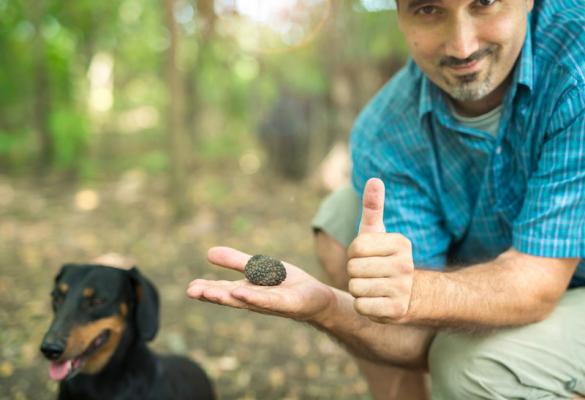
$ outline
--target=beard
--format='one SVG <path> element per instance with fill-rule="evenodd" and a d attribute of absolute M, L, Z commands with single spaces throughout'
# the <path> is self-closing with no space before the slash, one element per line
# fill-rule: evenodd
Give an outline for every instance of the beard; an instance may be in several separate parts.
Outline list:
<path fill-rule="evenodd" d="M 462 65 L 485 58 L 491 59 L 484 77 L 481 76 L 481 71 L 453 78 L 450 78 L 446 75 L 443 76 L 444 84 L 444 90 L 454 99 L 462 102 L 466 102 L 479 100 L 485 97 L 495 89 L 493 79 L 493 66 L 498 62 L 499 56 L 498 47 L 494 45 L 478 51 L 464 60 L 448 57 L 444 58 L 440 63 L 440 67 L 447 67 L 451 66 Z"/>
<path fill-rule="evenodd" d="M 447 82 L 448 85 L 446 89 L 447 93 L 454 99 L 462 102 L 466 102 L 479 100 L 485 97 L 495 89 L 493 83 L 491 65 L 484 78 L 480 80 L 478 73 L 467 75 L 460 78 L 457 78 L 455 82 Z"/>

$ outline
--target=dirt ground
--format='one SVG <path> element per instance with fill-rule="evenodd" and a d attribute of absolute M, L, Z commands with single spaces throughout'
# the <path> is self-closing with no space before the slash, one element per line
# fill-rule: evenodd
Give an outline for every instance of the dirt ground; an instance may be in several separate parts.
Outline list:
<path fill-rule="evenodd" d="M 49 298 L 53 276 L 64 262 L 83 262 L 103 253 L 116 252 L 133 256 L 139 267 L 157 286 L 161 295 L 162 321 L 159 334 L 151 345 L 156 351 L 186 354 L 199 362 L 210 374 L 222 399 L 369 399 L 366 385 L 349 356 L 328 336 L 304 324 L 186 299 L 185 292 L 188 283 L 196 277 L 239 279 L 239 274 L 208 265 L 205 256 L 206 250 L 213 245 L 229 245 L 250 253 L 269 254 L 300 266 L 316 276 L 322 276 L 314 256 L 309 224 L 323 194 L 305 184 L 284 183 L 260 174 L 228 173 L 217 167 L 214 172 L 195 173 L 187 189 L 192 203 L 193 214 L 181 223 L 172 223 L 172 213 L 164 194 L 164 179 L 150 177 L 138 170 L 131 170 L 114 179 L 83 187 L 56 180 L 41 185 L 0 175 L 0 399 L 55 399 L 56 384 L 48 380 L 48 364 L 40 355 L 38 347 L 51 318 Z"/>

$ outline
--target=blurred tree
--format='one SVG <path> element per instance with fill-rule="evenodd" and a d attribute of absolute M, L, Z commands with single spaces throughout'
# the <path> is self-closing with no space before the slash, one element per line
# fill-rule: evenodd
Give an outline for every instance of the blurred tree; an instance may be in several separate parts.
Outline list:
<path fill-rule="evenodd" d="M 166 73 L 168 106 L 167 107 L 167 130 L 170 160 L 170 193 L 177 219 L 183 217 L 189 209 L 188 198 L 186 191 L 186 167 L 187 151 L 190 147 L 182 125 L 183 117 L 183 100 L 181 71 L 178 66 L 179 54 L 179 38 L 175 16 L 176 0 L 164 0 L 165 18 L 165 24 L 169 34 L 169 44 L 167 54 Z"/>
<path fill-rule="evenodd" d="M 314 43 L 305 48 L 292 50 L 267 61 L 269 71 L 276 76 L 277 97 L 261 114 L 258 127 L 260 139 L 266 151 L 270 167 L 287 178 L 300 179 L 317 166 L 331 149 L 336 140 L 347 140 L 354 120 L 360 110 L 374 94 L 403 64 L 406 54 L 405 48 L 401 44 L 395 18 L 387 13 L 372 13 L 363 8 L 360 1 L 339 2 L 331 1 L 327 19 Z"/>
<path fill-rule="evenodd" d="M 196 141 L 197 129 L 197 121 L 205 96 L 199 83 L 202 68 L 206 60 L 214 58 L 210 48 L 213 43 L 218 40 L 216 37 L 216 28 L 217 16 L 214 11 L 214 0 L 199 0 L 195 2 L 194 14 L 194 19 L 200 27 L 194 36 L 194 40 L 183 40 L 185 48 L 183 52 L 188 53 L 183 59 L 185 64 L 184 85 L 185 112 L 184 117 L 185 128 L 188 130 L 193 141 Z"/>
<path fill-rule="evenodd" d="M 288 137 L 278 151 L 275 146 L 276 138 L 270 138 L 266 153 L 271 162 L 301 162 L 278 170 L 294 169 L 297 178 L 316 165 L 336 140 L 345 140 L 358 111 L 404 59 L 405 53 L 392 12 L 383 11 L 383 0 L 369 1 L 300 0 L 275 3 L 247 0 L 122 0 L 118 2 L 97 2 L 90 0 L 0 0 L 0 53 L 5 61 L 0 66 L 0 167 L 21 166 L 38 159 L 44 167 L 79 171 L 86 177 L 88 171 L 115 171 L 134 167 L 145 168 L 151 172 L 170 171 L 175 199 L 182 177 L 201 160 L 235 158 L 260 138 L 264 143 L 267 134 L 255 135 L 258 130 L 286 126 Z M 295 147 L 301 155 L 292 161 L 286 150 Z M 95 88 L 93 83 L 107 76 L 109 84 Z M 296 128 L 298 145 L 291 146 L 290 135 Z M 93 111 L 92 100 L 101 101 L 99 115 Z M 263 13 L 267 7 L 273 14 Z"/>
<path fill-rule="evenodd" d="M 50 92 L 45 43 L 42 33 L 42 20 L 45 13 L 45 0 L 33 0 L 35 5 L 29 9 L 34 30 L 33 49 L 34 90 L 33 105 L 33 126 L 38 139 L 39 149 L 38 167 L 40 171 L 45 170 L 49 167 L 54 158 L 54 142 L 51 134 L 49 125 L 50 121 Z"/>

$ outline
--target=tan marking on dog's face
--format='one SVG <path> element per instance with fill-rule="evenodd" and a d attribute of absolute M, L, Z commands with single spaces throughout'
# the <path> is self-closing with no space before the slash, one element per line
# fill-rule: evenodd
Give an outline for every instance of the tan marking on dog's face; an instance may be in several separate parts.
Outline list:
<path fill-rule="evenodd" d="M 90 323 L 86 325 L 77 327 L 73 329 L 67 342 L 66 350 L 63 356 L 64 359 L 72 359 L 82 354 L 101 333 L 105 330 L 110 330 L 110 335 L 106 342 L 97 350 L 87 358 L 84 366 L 82 367 L 81 372 L 89 374 L 96 374 L 106 365 L 115 351 L 119 343 L 125 328 L 125 321 L 120 315 L 104 318 Z"/>
<path fill-rule="evenodd" d="M 128 305 L 125 303 L 121 303 L 120 306 L 120 313 L 122 317 L 126 317 L 128 314 Z"/>
<path fill-rule="evenodd" d="M 95 295 L 95 290 L 92 288 L 84 288 L 83 293 L 82 293 L 84 297 L 89 298 Z"/>
<path fill-rule="evenodd" d="M 67 293 L 69 289 L 69 285 L 66 283 L 62 283 L 58 285 L 58 290 L 63 294 Z"/>

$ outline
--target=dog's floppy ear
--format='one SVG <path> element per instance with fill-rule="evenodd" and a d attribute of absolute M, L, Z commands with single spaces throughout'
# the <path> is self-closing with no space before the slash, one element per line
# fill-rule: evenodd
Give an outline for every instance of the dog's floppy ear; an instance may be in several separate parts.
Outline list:
<path fill-rule="evenodd" d="M 136 267 L 132 267 L 128 272 L 130 276 L 132 284 L 134 288 L 136 297 L 135 321 L 138 332 L 141 338 L 146 341 L 153 340 L 157 333 L 159 325 L 159 300 L 158 293 L 155 287 L 147 278 L 142 275 Z"/>

